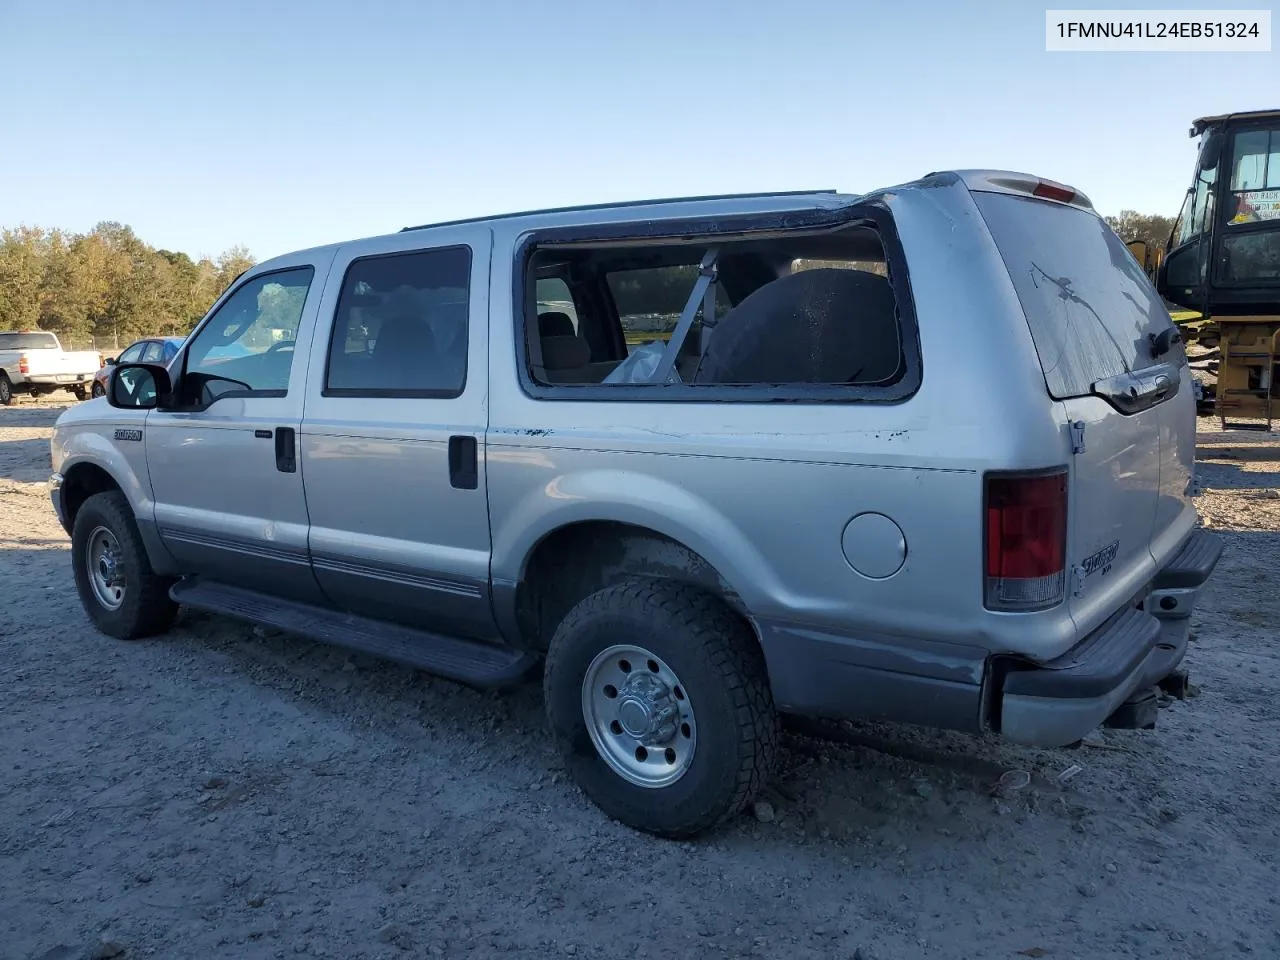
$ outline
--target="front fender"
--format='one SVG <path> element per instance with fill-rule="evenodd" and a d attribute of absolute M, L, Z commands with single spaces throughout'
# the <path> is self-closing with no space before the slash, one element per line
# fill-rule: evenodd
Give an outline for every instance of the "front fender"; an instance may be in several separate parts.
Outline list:
<path fill-rule="evenodd" d="M 141 521 L 152 521 L 154 517 L 153 493 L 147 469 L 144 444 L 133 440 L 114 440 L 116 429 L 141 431 L 144 423 L 140 420 L 127 424 L 108 424 L 91 427 L 75 425 L 59 426 L 51 440 L 51 459 L 54 471 L 63 475 L 65 492 L 67 480 L 73 482 L 77 467 L 91 465 L 105 471 L 126 496 L 135 515 Z"/>
<path fill-rule="evenodd" d="M 528 558 L 541 540 L 559 528 L 575 523 L 595 521 L 622 523 L 652 530 L 686 546 L 711 564 L 752 614 L 762 614 L 787 601 L 786 592 L 770 562 L 715 505 L 674 484 L 649 475 L 616 470 L 591 470 L 561 475 L 526 492 L 507 508 L 500 521 L 496 516 L 493 531 L 492 579 L 496 582 L 517 583 L 522 579 Z"/>

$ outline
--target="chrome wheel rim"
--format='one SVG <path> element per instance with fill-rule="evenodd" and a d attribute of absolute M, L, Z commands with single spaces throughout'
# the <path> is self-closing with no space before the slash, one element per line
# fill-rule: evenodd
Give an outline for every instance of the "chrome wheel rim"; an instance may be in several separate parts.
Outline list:
<path fill-rule="evenodd" d="M 697 729 L 693 709 L 686 690 L 673 670 L 654 653 L 636 645 L 614 645 L 600 652 L 586 670 L 580 695 L 585 724 L 596 750 L 612 770 L 628 782 L 646 788 L 662 788 L 677 782 L 688 770 L 695 754 Z"/>
<path fill-rule="evenodd" d="M 90 533 L 86 554 L 86 565 L 90 586 L 98 602 L 107 610 L 117 610 L 125 600 L 126 586 L 123 559 L 119 544 L 113 532 L 104 526 L 98 526 Z"/>

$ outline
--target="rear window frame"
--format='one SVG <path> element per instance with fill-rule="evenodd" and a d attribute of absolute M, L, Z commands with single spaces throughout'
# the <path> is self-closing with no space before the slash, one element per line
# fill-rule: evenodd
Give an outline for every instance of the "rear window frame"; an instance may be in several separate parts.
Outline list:
<path fill-rule="evenodd" d="M 513 255 L 512 319 L 518 381 L 523 393 L 531 399 L 543 401 L 698 403 L 788 403 L 901 404 L 917 394 L 924 378 L 916 312 L 905 253 L 891 212 L 880 203 L 864 201 L 836 209 L 774 212 L 689 220 L 661 220 L 572 226 L 530 230 L 518 238 Z M 896 304 L 905 371 L 899 379 L 889 385 L 801 384 L 772 385 L 754 384 L 544 384 L 533 378 L 528 340 L 531 326 L 528 318 L 537 316 L 535 285 L 527 283 L 532 257 L 540 247 L 560 243 L 651 241 L 668 237 L 674 242 L 706 247 L 719 235 L 739 239 L 752 234 L 791 232 L 801 233 L 854 225 L 861 222 L 875 228 L 883 249 Z"/>

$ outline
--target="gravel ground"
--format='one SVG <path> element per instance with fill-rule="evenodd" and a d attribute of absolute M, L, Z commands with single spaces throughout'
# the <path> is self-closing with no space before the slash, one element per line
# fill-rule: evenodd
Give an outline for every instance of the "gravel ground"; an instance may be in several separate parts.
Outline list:
<path fill-rule="evenodd" d="M 166 638 L 135 643 L 113 642 L 92 631 L 74 595 L 66 539 L 45 499 L 49 429 L 62 404 L 23 402 L 0 416 L 0 958 L 151 957 L 518 957 L 1049 958 L 1276 956 L 1280 949 L 1279 683 L 1273 626 L 1280 611 L 1280 437 L 1201 430 L 1200 505 L 1207 523 L 1225 532 L 1230 548 L 1196 618 L 1188 663 L 1200 695 L 1166 707 L 1156 732 L 1104 732 L 1077 750 L 1035 751 L 967 737 L 869 725 L 842 727 L 842 743 L 789 736 L 781 775 L 763 808 L 696 844 L 656 841 L 606 821 L 564 778 L 546 736 L 537 684 L 504 696 L 478 694 L 412 671 L 213 617 L 187 615 Z M 995 780 L 1010 769 L 1033 774 L 1029 788 L 993 795 Z"/>

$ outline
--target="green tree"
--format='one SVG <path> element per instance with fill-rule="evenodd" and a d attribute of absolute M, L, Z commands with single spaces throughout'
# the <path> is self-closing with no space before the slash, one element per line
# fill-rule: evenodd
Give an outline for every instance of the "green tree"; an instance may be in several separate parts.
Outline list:
<path fill-rule="evenodd" d="M 41 288 L 46 261 L 44 230 L 34 227 L 20 227 L 15 229 L 7 229 L 0 233 L 0 330 L 37 328 L 41 311 Z"/>
<path fill-rule="evenodd" d="M 1173 228 L 1174 218 L 1156 214 L 1141 214 L 1132 210 L 1123 210 L 1117 215 L 1108 216 L 1104 218 L 1113 231 L 1126 243 L 1138 240 L 1145 241 L 1150 249 L 1163 249 Z"/>
<path fill-rule="evenodd" d="M 52 330 L 71 343 L 84 344 L 93 336 L 123 347 L 128 341 L 150 335 L 183 335 L 191 330 L 227 286 L 256 261 L 243 246 L 233 247 L 217 257 L 194 260 L 185 253 L 153 248 L 136 235 L 130 226 L 106 220 L 83 235 L 25 225 L 0 231 L 0 330 L 34 328 Z"/>

